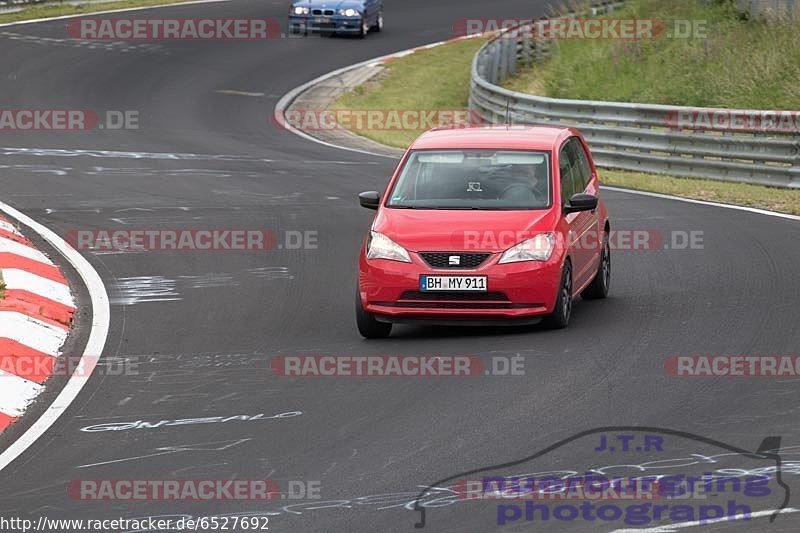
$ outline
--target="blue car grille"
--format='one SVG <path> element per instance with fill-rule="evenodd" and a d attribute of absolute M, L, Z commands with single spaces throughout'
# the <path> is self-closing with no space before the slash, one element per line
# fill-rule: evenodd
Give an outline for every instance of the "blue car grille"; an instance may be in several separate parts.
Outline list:
<path fill-rule="evenodd" d="M 312 14 L 316 16 L 331 16 L 335 14 L 335 11 L 332 9 L 312 9 Z"/>

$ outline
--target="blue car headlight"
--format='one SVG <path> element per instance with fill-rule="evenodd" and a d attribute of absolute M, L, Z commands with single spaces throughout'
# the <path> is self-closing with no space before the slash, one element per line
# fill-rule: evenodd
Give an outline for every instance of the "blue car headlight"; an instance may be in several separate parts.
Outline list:
<path fill-rule="evenodd" d="M 359 16 L 360 14 L 356 9 L 350 8 L 346 8 L 348 9 L 339 9 L 338 12 L 339 15 L 344 16 L 350 17 Z"/>
<path fill-rule="evenodd" d="M 308 15 L 310 11 L 308 7 L 298 6 L 294 6 L 292 9 L 292 13 L 295 15 Z"/>

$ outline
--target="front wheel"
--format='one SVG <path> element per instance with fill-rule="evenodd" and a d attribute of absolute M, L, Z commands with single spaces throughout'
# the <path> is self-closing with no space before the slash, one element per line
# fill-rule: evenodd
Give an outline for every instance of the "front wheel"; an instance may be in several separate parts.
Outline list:
<path fill-rule="evenodd" d="M 361 21 L 360 29 L 359 30 L 358 37 L 362 39 L 366 37 L 369 31 L 369 28 L 366 16 L 366 14 L 365 14 Z"/>
<path fill-rule="evenodd" d="M 550 329 L 562 329 L 567 327 L 570 320 L 572 308 L 572 280 L 571 263 L 566 261 L 563 269 L 559 292 L 553 312 L 544 319 L 543 324 Z"/>
<path fill-rule="evenodd" d="M 602 299 L 606 298 L 609 292 L 611 271 L 611 257 L 608 233 L 604 233 L 600 265 L 593 281 L 581 294 L 582 298 L 589 300 L 594 299 Z"/>
<path fill-rule="evenodd" d="M 381 10 L 378 14 L 375 25 L 372 27 L 372 31 L 379 33 L 379 32 L 383 31 L 384 24 L 384 20 L 383 13 Z"/>
<path fill-rule="evenodd" d="M 358 289 L 356 288 L 355 302 L 356 314 L 356 320 L 359 332 L 364 338 L 371 339 L 386 338 L 391 334 L 392 324 L 378 321 L 374 315 L 364 310 L 361 301 Z"/>

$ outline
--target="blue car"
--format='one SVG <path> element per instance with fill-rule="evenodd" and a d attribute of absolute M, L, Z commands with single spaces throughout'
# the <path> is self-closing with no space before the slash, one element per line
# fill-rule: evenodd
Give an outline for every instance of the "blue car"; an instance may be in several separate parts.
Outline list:
<path fill-rule="evenodd" d="M 352 34 L 364 38 L 371 31 L 380 32 L 383 28 L 383 0 L 292 0 L 289 17 L 289 27 L 291 32 L 297 34 L 304 34 L 310 32 Z"/>

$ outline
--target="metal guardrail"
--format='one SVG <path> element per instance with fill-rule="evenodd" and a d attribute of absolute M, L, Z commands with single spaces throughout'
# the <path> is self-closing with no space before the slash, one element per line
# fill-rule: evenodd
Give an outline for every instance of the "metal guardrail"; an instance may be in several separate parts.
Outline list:
<path fill-rule="evenodd" d="M 779 132 L 765 132 L 758 129 L 730 131 L 712 128 L 687 130 L 677 128 L 674 119 L 679 113 L 718 112 L 731 110 L 628 103 L 557 99 L 537 96 L 511 91 L 497 85 L 499 81 L 515 73 L 519 64 L 530 66 L 549 51 L 529 37 L 531 33 L 525 25 L 506 32 L 485 44 L 473 59 L 471 77 L 470 111 L 490 123 L 505 123 L 507 114 L 513 124 L 574 126 L 582 132 L 588 141 L 597 164 L 604 167 L 696 178 L 743 182 L 780 187 L 800 188 L 800 134 L 795 131 Z"/>
<path fill-rule="evenodd" d="M 741 11 L 746 13 L 752 18 L 765 18 L 769 19 L 786 18 L 795 18 L 800 16 L 800 0 L 737 0 L 737 6 Z"/>

